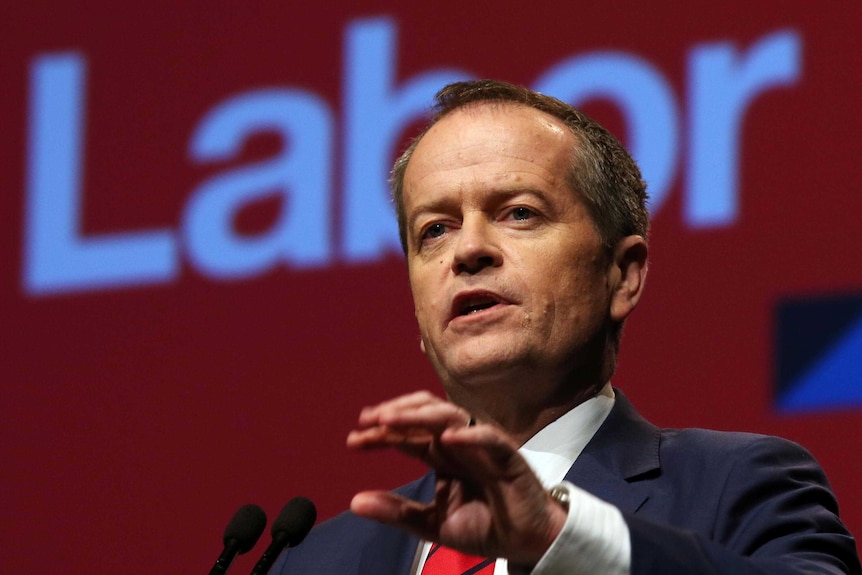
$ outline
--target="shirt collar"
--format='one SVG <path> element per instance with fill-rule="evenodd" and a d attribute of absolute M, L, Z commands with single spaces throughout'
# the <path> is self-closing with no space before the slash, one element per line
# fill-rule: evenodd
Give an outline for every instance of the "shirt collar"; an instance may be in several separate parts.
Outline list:
<path fill-rule="evenodd" d="M 596 396 L 578 405 L 539 431 L 518 450 L 542 482 L 547 487 L 561 482 L 569 469 L 609 414 L 613 406 L 615 398 L 611 384 L 607 383 Z"/>

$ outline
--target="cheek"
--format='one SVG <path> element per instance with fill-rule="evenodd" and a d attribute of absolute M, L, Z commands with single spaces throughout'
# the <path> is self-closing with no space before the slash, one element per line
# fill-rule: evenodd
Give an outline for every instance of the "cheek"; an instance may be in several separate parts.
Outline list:
<path fill-rule="evenodd" d="M 422 339 L 434 338 L 444 317 L 443 302 L 439 289 L 429 289 L 427 284 L 415 284 L 412 286 L 414 302 L 414 313 Z M 423 341 L 423 346 L 422 351 L 426 352 Z"/>
<path fill-rule="evenodd" d="M 414 298 L 414 309 L 417 319 L 429 319 L 431 316 L 439 311 L 440 301 L 439 290 L 429 289 L 418 289 L 414 288 L 413 294 Z"/>
<path fill-rule="evenodd" d="M 413 294 L 414 306 L 418 313 L 420 309 L 426 313 L 434 305 L 435 299 L 439 297 L 445 278 L 441 276 L 437 266 L 418 265 L 408 268 L 408 279 L 411 292 Z"/>
<path fill-rule="evenodd" d="M 577 331 L 593 329 L 595 323 L 601 322 L 607 311 L 607 291 L 604 287 L 605 283 L 592 266 L 585 262 L 578 262 L 575 264 L 550 266 L 544 276 L 545 283 L 542 292 L 542 300 L 538 308 L 544 314 L 544 318 L 555 337 L 569 338 Z"/>

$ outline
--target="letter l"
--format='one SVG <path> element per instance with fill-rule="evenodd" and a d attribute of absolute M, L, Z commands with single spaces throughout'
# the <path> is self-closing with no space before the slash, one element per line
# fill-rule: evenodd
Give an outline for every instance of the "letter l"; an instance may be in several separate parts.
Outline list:
<path fill-rule="evenodd" d="M 61 53 L 36 58 L 31 71 L 28 165 L 27 172 L 23 265 L 23 287 L 31 296 L 163 282 L 175 278 L 178 268 L 175 239 L 168 230 L 115 234 L 86 239 L 80 235 L 82 148 L 83 131 L 82 102 L 84 98 L 85 64 L 82 57 L 75 53 Z"/>

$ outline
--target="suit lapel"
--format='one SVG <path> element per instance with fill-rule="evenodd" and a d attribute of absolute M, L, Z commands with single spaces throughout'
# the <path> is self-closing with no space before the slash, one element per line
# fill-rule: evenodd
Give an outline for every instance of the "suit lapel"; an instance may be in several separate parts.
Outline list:
<path fill-rule="evenodd" d="M 615 390 L 616 398 L 614 408 L 565 476 L 567 480 L 618 507 L 622 512 L 635 513 L 649 497 L 651 482 L 637 480 L 655 476 L 660 470 L 659 452 L 660 430 L 641 417 L 619 390 Z"/>
<path fill-rule="evenodd" d="M 419 540 L 403 531 L 387 526 L 383 526 L 380 535 L 373 540 L 363 551 L 358 570 L 358 574 L 393 575 L 409 575 L 411 567 L 419 544 Z"/>

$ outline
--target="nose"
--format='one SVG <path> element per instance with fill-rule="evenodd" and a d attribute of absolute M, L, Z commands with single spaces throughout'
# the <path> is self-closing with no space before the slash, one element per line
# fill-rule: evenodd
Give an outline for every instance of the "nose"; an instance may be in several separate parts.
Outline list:
<path fill-rule="evenodd" d="M 498 239 L 494 233 L 493 224 L 481 215 L 471 218 L 465 218 L 458 233 L 457 239 L 454 246 L 453 263 L 453 271 L 457 274 L 465 273 L 474 274 L 486 268 L 502 265 L 502 252 L 498 243 Z"/>

